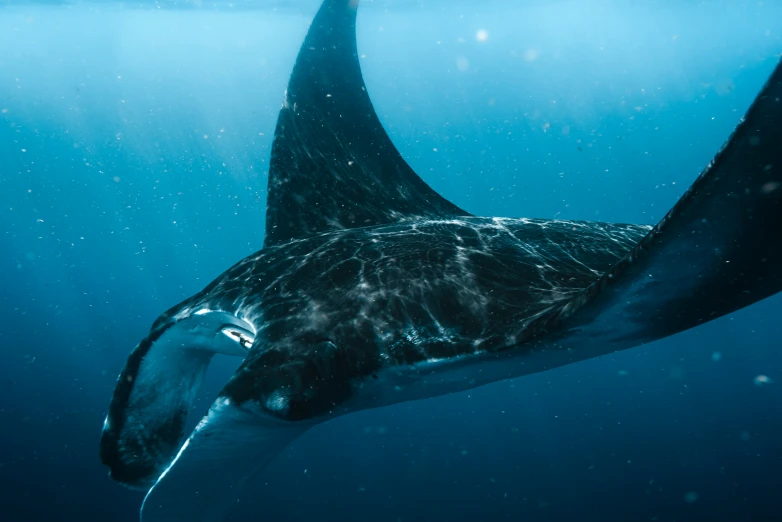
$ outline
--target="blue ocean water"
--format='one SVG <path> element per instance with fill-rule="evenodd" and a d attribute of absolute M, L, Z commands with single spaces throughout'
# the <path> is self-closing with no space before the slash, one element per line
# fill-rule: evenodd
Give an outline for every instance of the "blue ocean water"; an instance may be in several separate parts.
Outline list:
<path fill-rule="evenodd" d="M 0 351 L 0 521 L 136 521 L 142 494 L 112 483 L 97 456 L 100 430 L 117 376 L 131 350 L 162 311 L 199 290 L 222 271 L 262 246 L 268 161 L 276 117 L 296 54 L 319 3 L 313 0 L 238 2 L 0 2 Z M 726 139 L 763 84 L 782 53 L 782 4 L 769 1 L 656 1 L 637 5 L 617 0 L 517 1 L 364 0 L 358 18 L 358 46 L 367 87 L 383 124 L 408 163 L 437 191 L 472 214 L 655 223 L 687 188 Z M 454 395 L 357 413 L 315 427 L 280 455 L 245 493 L 231 520 L 458 521 L 537 520 L 779 520 L 782 479 L 782 322 L 782 297 L 777 296 L 706 325 L 642 347 Z M 196 411 L 203 412 L 238 362 L 219 358 L 211 369 Z"/>

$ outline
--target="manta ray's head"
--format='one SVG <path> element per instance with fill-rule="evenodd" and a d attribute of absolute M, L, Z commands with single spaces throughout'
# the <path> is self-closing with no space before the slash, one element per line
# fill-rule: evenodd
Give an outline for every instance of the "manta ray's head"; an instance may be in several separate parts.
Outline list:
<path fill-rule="evenodd" d="M 234 499 L 244 481 L 273 458 L 292 440 L 315 423 L 324 420 L 350 395 L 351 368 L 357 368 L 347 352 L 330 340 L 315 336 L 286 336 L 273 342 L 259 332 L 258 326 L 236 314 L 200 306 L 178 306 L 162 315 L 132 353 L 118 380 L 104 425 L 99 454 L 113 479 L 133 489 L 149 489 L 143 509 L 143 521 L 217 521 Z M 186 438 L 185 427 L 207 368 L 215 353 L 242 357 L 243 361 L 191 434 Z"/>
<path fill-rule="evenodd" d="M 172 460 L 181 445 L 186 421 L 209 363 L 215 353 L 245 357 L 254 342 L 256 331 L 251 323 L 227 312 L 198 308 L 183 307 L 176 313 L 166 312 L 154 323 L 149 333 L 136 347 L 119 377 L 104 425 L 101 443 L 101 459 L 110 469 L 112 478 L 130 487 L 146 489 L 152 485 Z"/>

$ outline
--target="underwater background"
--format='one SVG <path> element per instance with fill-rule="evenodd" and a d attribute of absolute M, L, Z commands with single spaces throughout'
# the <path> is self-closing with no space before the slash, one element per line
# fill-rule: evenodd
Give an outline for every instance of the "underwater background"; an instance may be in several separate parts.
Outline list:
<path fill-rule="evenodd" d="M 317 0 L 23 2 L 0 0 L 0 437 L 0 521 L 136 521 L 143 494 L 112 483 L 97 456 L 100 431 L 115 381 L 128 355 L 160 313 L 199 290 L 238 260 L 262 247 L 268 162 L 277 114 L 296 54 L 319 4 Z M 782 1 L 454 0 L 364 0 L 358 14 L 358 46 L 367 87 L 383 125 L 406 160 L 439 193 L 475 215 L 576 219 L 655 224 L 686 189 L 722 145 L 764 83 L 782 53 Z M 315 427 L 288 447 L 245 491 L 230 520 L 291 521 L 331 520 L 372 522 L 550 520 L 738 521 L 782 519 L 782 296 L 778 295 L 701 327 L 638 348 L 458 394 L 352 414 Z M 191 424 L 204 412 L 239 361 L 219 356 L 211 367 Z"/>

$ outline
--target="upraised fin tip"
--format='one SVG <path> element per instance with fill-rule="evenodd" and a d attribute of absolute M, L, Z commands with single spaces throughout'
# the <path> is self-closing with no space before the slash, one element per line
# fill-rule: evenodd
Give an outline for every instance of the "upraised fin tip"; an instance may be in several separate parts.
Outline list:
<path fill-rule="evenodd" d="M 395 222 L 405 217 L 438 218 L 470 215 L 432 190 L 406 163 L 383 128 L 371 102 L 362 77 L 356 42 L 356 16 L 359 0 L 326 0 L 317 13 L 297 58 L 278 120 L 270 162 L 266 224 L 266 246 L 333 230 L 368 226 Z"/>

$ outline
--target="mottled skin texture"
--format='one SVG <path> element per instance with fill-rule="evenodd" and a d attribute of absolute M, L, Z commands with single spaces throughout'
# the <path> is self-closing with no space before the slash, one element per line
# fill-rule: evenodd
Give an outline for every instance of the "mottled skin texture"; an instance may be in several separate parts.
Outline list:
<path fill-rule="evenodd" d="M 224 311 L 251 324 L 256 332 L 255 342 L 242 365 L 220 395 L 240 406 L 248 402 L 256 409 L 284 420 L 295 421 L 330 416 L 369 380 L 378 378 L 385 370 L 402 371 L 430 361 L 454 361 L 462 356 L 488 354 L 517 348 L 515 356 L 524 356 L 522 345 L 529 339 L 528 324 L 593 284 L 647 234 L 651 227 L 607 223 L 464 217 L 341 230 L 265 248 L 234 265 L 196 295 L 161 315 L 133 354 L 118 385 L 129 397 L 140 376 L 139 367 L 156 340 L 168 329 L 205 310 Z M 118 443 L 105 445 L 104 460 L 116 461 L 111 474 L 117 480 L 148 486 L 180 446 L 189 400 L 183 397 L 175 407 L 179 413 L 163 419 L 156 429 L 113 434 Z M 178 374 L 173 386 L 183 385 L 191 396 L 213 354 L 197 351 L 177 364 L 193 364 L 193 373 Z M 137 415 L 134 408 L 114 416 L 112 430 L 158 420 L 144 418 L 150 403 Z M 141 400 L 155 401 L 155 394 Z"/>
<path fill-rule="evenodd" d="M 444 221 L 431 221 L 344 230 L 265 249 L 237 263 L 178 311 L 180 316 L 216 306 L 255 325 L 257 338 L 245 362 L 222 394 L 240 403 L 252 399 L 271 414 L 293 420 L 321 415 L 348 398 L 357 380 L 371 378 L 384 368 L 514 348 L 529 338 L 524 330 L 532 319 L 587 287 L 624 256 L 649 231 L 650 227 L 587 222 L 476 218 L 463 218 Z"/>

